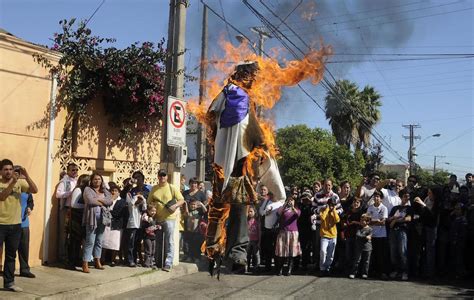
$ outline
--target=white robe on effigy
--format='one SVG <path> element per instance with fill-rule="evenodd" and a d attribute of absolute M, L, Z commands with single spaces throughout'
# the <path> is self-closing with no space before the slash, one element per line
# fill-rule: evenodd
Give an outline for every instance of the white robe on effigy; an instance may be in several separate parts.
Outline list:
<path fill-rule="evenodd" d="M 226 188 L 231 174 L 237 161 L 249 155 L 252 150 L 245 147 L 244 140 L 245 132 L 249 122 L 249 113 L 238 123 L 230 127 L 221 128 L 220 123 L 220 117 L 226 106 L 226 99 L 225 95 L 222 91 L 215 99 L 209 108 L 209 112 L 214 112 L 216 115 L 215 121 L 217 126 L 216 136 L 214 146 L 214 163 L 223 168 L 224 172 L 224 181 L 222 191 Z M 266 185 L 273 194 L 275 199 L 280 200 L 285 200 L 286 196 L 284 187 L 276 161 L 269 154 L 259 168 L 261 176 L 260 180 L 262 184 Z"/>
<path fill-rule="evenodd" d="M 222 128 L 220 126 L 220 117 L 225 108 L 226 100 L 224 93 L 222 91 L 213 102 L 208 110 L 215 112 L 216 116 L 217 130 L 214 145 L 214 163 L 223 168 L 224 172 L 224 178 L 223 191 L 227 185 L 230 175 L 234 168 L 235 163 L 239 160 L 249 155 L 251 149 L 246 149 L 243 142 L 244 135 L 249 121 L 249 115 L 248 113 L 242 121 L 230 127 Z"/>

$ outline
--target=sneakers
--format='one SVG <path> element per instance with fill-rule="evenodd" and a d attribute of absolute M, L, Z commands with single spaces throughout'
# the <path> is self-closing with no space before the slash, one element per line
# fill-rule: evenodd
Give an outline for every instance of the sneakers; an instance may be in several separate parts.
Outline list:
<path fill-rule="evenodd" d="M 389 276 L 391 279 L 395 279 L 398 275 L 398 272 L 394 271 L 392 272 L 391 272 Z"/>
<path fill-rule="evenodd" d="M 407 273 L 403 273 L 401 279 L 403 281 L 407 281 L 408 279 L 408 274 Z"/>
<path fill-rule="evenodd" d="M 355 275 L 354 274 L 350 274 L 349 277 L 350 279 L 354 279 L 355 277 Z"/>
<path fill-rule="evenodd" d="M 6 290 L 14 292 L 23 292 L 23 289 L 15 285 L 12 285 L 8 287 L 5 287 L 5 291 Z"/>
<path fill-rule="evenodd" d="M 161 269 L 166 272 L 170 272 L 171 271 L 171 267 L 167 265 L 166 265 Z"/>
<path fill-rule="evenodd" d="M 368 275 L 364 274 L 362 275 L 362 279 L 368 279 Z"/>

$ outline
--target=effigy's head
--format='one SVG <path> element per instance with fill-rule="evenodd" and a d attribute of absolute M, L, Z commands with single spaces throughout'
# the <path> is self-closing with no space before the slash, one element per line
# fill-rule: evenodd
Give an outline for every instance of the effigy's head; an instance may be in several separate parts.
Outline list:
<path fill-rule="evenodd" d="M 255 79 L 256 75 L 259 70 L 258 62 L 254 61 L 243 61 L 245 62 L 238 63 L 235 67 L 234 71 L 230 78 L 233 82 L 240 84 L 243 88 L 250 89 Z"/>

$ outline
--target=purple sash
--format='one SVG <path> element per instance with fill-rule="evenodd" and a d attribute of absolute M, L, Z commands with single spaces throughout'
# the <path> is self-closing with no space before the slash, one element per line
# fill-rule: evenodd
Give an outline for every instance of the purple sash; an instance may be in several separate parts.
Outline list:
<path fill-rule="evenodd" d="M 222 113 L 220 119 L 220 124 L 221 128 L 225 128 L 230 127 L 241 122 L 245 118 L 248 113 L 249 107 L 249 96 L 244 90 L 237 86 L 229 84 L 224 89 L 224 93 L 226 97 L 226 101 L 225 108 Z"/>

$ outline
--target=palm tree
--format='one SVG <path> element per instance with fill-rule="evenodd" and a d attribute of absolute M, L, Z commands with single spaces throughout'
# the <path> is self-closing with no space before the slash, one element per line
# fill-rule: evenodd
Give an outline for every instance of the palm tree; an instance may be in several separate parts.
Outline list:
<path fill-rule="evenodd" d="M 381 104 L 380 100 L 381 96 L 377 93 L 373 87 L 367 86 L 360 92 L 356 83 L 346 80 L 338 80 L 335 85 L 332 85 L 325 98 L 326 102 L 326 116 L 338 143 L 350 147 L 352 144 L 357 150 L 370 145 L 370 135 L 372 128 L 380 121 L 380 113 L 379 108 Z"/>

